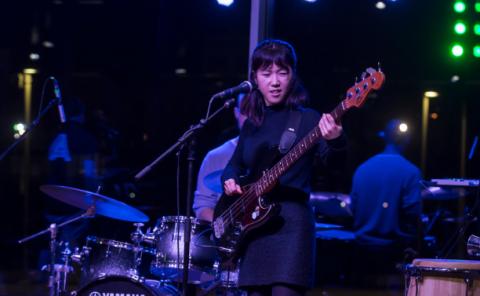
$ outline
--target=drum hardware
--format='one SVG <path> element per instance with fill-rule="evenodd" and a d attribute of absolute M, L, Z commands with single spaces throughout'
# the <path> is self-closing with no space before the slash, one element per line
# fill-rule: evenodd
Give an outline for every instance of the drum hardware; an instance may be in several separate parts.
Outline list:
<path fill-rule="evenodd" d="M 448 258 L 451 253 L 462 238 L 470 224 L 478 220 L 477 219 L 476 214 L 480 205 L 479 197 L 480 193 L 480 180 L 474 179 L 460 179 L 451 178 L 447 179 L 433 179 L 430 181 L 422 181 L 419 183 L 426 188 L 422 192 L 422 198 L 428 200 L 447 200 L 456 199 L 467 196 L 474 188 L 476 196 L 474 203 L 471 209 L 466 208 L 462 217 L 458 219 L 442 219 L 445 221 L 459 222 L 458 228 L 448 240 L 440 251 L 438 257 L 443 258 Z M 426 233 L 432 229 L 433 225 L 444 213 L 441 209 L 437 209 L 430 223 L 428 224 Z"/>
<path fill-rule="evenodd" d="M 198 284 L 213 281 L 218 268 L 215 267 L 215 261 L 217 254 L 214 244 L 210 239 L 211 229 L 210 224 L 204 221 L 198 220 L 192 217 L 188 218 L 184 216 L 167 216 L 162 218 L 153 232 L 156 249 L 156 254 L 154 259 L 151 264 L 151 273 L 164 279 L 170 279 L 174 281 L 180 281 L 180 272 L 184 263 L 183 244 L 185 227 L 189 219 L 192 225 L 190 235 L 191 239 L 188 270 L 188 282 L 192 284 Z M 147 233 L 143 240 L 152 235 Z M 153 241 L 149 237 L 147 241 Z"/>
<path fill-rule="evenodd" d="M 472 234 L 473 235 L 470 235 L 467 241 L 467 252 L 470 256 L 474 256 L 479 257 L 480 255 L 480 237 L 477 236 Z"/>
<path fill-rule="evenodd" d="M 68 246 L 69 244 L 65 242 L 65 249 L 61 252 L 63 265 L 57 263 L 53 265 L 53 269 L 54 275 L 52 283 L 52 278 L 49 278 L 49 285 L 54 285 L 57 295 L 61 295 L 67 291 L 67 284 L 68 274 L 73 271 L 73 267 L 69 265 L 69 257 L 71 252 Z M 41 271 L 50 271 L 51 264 L 42 266 Z"/>
<path fill-rule="evenodd" d="M 65 281 L 68 268 L 64 269 L 57 266 L 56 262 L 56 258 L 57 242 L 56 240 L 58 229 L 64 226 L 74 222 L 82 219 L 94 217 L 96 211 L 95 202 L 87 208 L 85 213 L 68 220 L 60 224 L 53 223 L 46 229 L 37 233 L 22 239 L 17 242 L 21 244 L 47 233 L 50 233 L 50 259 L 51 261 L 47 269 L 50 272 L 48 285 L 49 289 L 49 296 L 56 296 L 68 292 L 63 288 L 67 285 L 63 283 L 61 274 L 65 274 Z M 68 260 L 66 260 L 66 261 L 68 265 Z"/>
<path fill-rule="evenodd" d="M 60 228 L 64 226 L 82 219 L 93 218 L 96 214 L 120 220 L 136 222 L 146 222 L 150 219 L 140 211 L 123 203 L 99 194 L 101 187 L 100 185 L 96 193 L 71 187 L 55 185 L 41 185 L 40 190 L 52 197 L 68 204 L 79 208 L 85 210 L 85 213 L 72 218 L 59 224 L 53 223 L 46 229 L 18 241 L 21 244 L 47 233 L 50 233 L 50 257 L 51 261 L 47 269 L 50 273 L 48 286 L 49 286 L 49 296 L 55 296 L 66 293 L 66 283 L 67 273 L 71 270 L 68 264 L 70 258 L 73 262 L 82 261 L 87 253 L 81 253 L 77 248 L 73 254 L 67 247 L 62 253 L 64 265 L 56 265 L 57 233 Z"/>

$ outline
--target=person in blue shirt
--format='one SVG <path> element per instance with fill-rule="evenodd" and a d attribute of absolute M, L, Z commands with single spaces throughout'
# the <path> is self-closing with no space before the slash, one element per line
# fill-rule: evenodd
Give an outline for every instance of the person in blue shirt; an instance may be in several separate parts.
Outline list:
<path fill-rule="evenodd" d="M 421 173 L 418 167 L 401 155 L 409 142 L 409 133 L 400 129 L 401 120 L 393 119 L 387 123 L 385 130 L 381 134 L 385 143 L 384 150 L 370 158 L 359 166 L 354 174 L 351 195 L 351 204 L 354 221 L 353 225 L 357 243 L 361 245 L 381 246 L 395 248 L 401 248 L 414 245 L 418 236 L 418 223 L 421 212 Z"/>
<path fill-rule="evenodd" d="M 214 209 L 222 193 L 221 180 L 221 174 L 231 157 L 238 143 L 238 136 L 228 140 L 220 146 L 213 149 L 208 152 L 203 160 L 198 174 L 196 190 L 194 196 L 193 209 L 197 218 L 205 221 L 212 222 L 213 218 Z M 246 119 L 246 116 L 242 114 L 240 107 L 243 95 L 239 95 L 237 99 L 237 103 L 233 111 L 237 124 L 238 129 L 240 131 Z"/>

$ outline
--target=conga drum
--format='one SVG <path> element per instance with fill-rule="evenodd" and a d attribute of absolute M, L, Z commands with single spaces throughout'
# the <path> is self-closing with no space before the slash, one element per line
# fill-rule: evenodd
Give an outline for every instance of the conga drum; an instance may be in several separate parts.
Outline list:
<path fill-rule="evenodd" d="M 429 295 L 442 296 L 451 296 L 476 295 L 480 296 L 480 261 L 466 260 L 432 259 L 415 259 L 412 264 L 406 266 L 406 276 L 407 282 L 406 289 L 408 286 L 407 296 L 425 296 Z"/>

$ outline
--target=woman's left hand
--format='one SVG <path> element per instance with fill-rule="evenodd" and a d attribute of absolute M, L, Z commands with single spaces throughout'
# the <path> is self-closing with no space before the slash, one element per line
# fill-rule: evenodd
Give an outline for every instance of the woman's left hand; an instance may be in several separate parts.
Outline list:
<path fill-rule="evenodd" d="M 319 127 L 321 131 L 322 135 L 326 140 L 330 140 L 334 139 L 338 137 L 342 134 L 343 129 L 341 125 L 342 124 L 337 124 L 331 115 L 327 113 L 326 113 L 324 114 L 323 114 L 319 122 Z"/>

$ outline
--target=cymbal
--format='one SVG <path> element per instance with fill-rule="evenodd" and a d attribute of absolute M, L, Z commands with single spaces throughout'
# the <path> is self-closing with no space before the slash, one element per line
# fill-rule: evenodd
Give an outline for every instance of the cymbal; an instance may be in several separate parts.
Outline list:
<path fill-rule="evenodd" d="M 204 185 L 209 189 L 217 193 L 222 193 L 223 189 L 221 183 L 221 176 L 223 172 L 223 170 L 217 170 L 205 176 L 203 180 Z"/>
<path fill-rule="evenodd" d="M 334 224 L 320 223 L 315 223 L 315 227 L 316 231 L 320 230 L 335 229 L 343 228 L 343 226 Z"/>
<path fill-rule="evenodd" d="M 431 186 L 423 189 L 421 192 L 422 199 L 427 200 L 453 200 L 467 195 L 467 191 L 465 188 L 451 187 L 443 187 Z"/>
<path fill-rule="evenodd" d="M 346 204 L 344 205 L 350 205 L 351 201 L 350 196 L 346 194 L 334 192 L 311 192 L 310 197 L 310 202 L 319 202 L 331 200 L 337 200 Z"/>
<path fill-rule="evenodd" d="M 120 220 L 132 222 L 149 222 L 149 217 L 139 210 L 122 202 L 116 200 L 102 195 L 84 190 L 66 186 L 54 185 L 40 185 L 40 190 L 49 196 L 68 204 L 84 210 L 91 208 L 95 203 L 95 213 L 107 217 Z"/>

